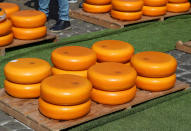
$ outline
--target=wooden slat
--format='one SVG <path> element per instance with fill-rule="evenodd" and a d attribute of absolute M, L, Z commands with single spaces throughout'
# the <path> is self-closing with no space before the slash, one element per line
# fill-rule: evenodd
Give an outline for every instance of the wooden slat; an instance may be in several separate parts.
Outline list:
<path fill-rule="evenodd" d="M 39 39 L 33 40 L 24 40 L 14 39 L 12 43 L 6 46 L 0 47 L 0 56 L 4 56 L 6 52 L 6 49 L 15 47 L 25 45 L 39 42 L 49 40 L 55 40 L 56 39 L 56 35 L 50 33 L 46 33 L 48 34 L 44 37 Z"/>
<path fill-rule="evenodd" d="M 137 93 L 135 99 L 134 99 L 130 102 L 125 104 L 114 106 L 105 105 L 92 102 L 91 110 L 89 114 L 81 118 L 73 120 L 65 121 L 61 121 L 50 119 L 46 117 L 39 113 L 38 108 L 38 100 L 36 99 L 22 99 L 14 98 L 10 96 L 5 93 L 4 89 L 0 89 L 0 109 L 24 123 L 32 128 L 36 131 L 59 131 L 59 130 L 68 128 L 94 119 L 105 115 L 114 112 L 125 109 L 128 109 L 135 105 L 142 103 L 149 100 L 175 92 L 181 90 L 188 89 L 189 85 L 185 83 L 178 81 L 177 81 L 174 87 L 166 91 L 158 92 L 152 92 L 140 90 L 138 88 Z"/>
<path fill-rule="evenodd" d="M 182 41 L 178 41 L 176 44 L 176 49 L 187 53 L 191 53 L 191 41 L 190 41 L 183 43 Z"/>
<path fill-rule="evenodd" d="M 109 13 L 99 14 L 88 13 L 83 11 L 82 9 L 79 9 L 75 10 L 70 10 L 70 16 L 73 18 L 79 19 L 87 22 L 102 26 L 108 28 L 114 29 L 123 28 L 125 26 L 132 24 L 134 24 L 142 22 L 155 20 L 159 20 L 163 21 L 164 19 L 164 18 L 180 15 L 184 14 L 188 14 L 191 13 L 191 8 L 189 11 L 181 13 L 175 13 L 167 12 L 167 14 L 163 16 L 153 17 L 145 16 L 141 16 L 143 17 L 139 20 L 133 21 L 123 21 L 115 19 L 112 18 Z"/>

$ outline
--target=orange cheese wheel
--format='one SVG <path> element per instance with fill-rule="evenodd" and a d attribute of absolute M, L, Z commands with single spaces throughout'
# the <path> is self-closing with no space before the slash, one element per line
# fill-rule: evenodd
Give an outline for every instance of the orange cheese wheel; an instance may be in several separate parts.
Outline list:
<path fill-rule="evenodd" d="M 167 8 L 166 6 L 157 7 L 145 6 L 144 5 L 142 12 L 143 10 L 143 15 L 148 16 L 161 16 L 166 14 Z"/>
<path fill-rule="evenodd" d="M 112 0 L 112 9 L 124 12 L 136 12 L 141 10 L 143 6 L 143 0 Z"/>
<path fill-rule="evenodd" d="M 44 60 L 36 58 L 18 58 L 20 59 L 16 59 L 9 62 L 5 65 L 4 70 L 5 75 L 6 79 L 10 81 L 15 83 L 26 84 L 32 84 L 41 82 L 42 80 L 51 75 L 51 67 L 49 63 Z"/>
<path fill-rule="evenodd" d="M 47 117 L 54 119 L 61 120 L 69 120 L 79 118 L 87 114 L 88 113 L 89 113 L 91 105 L 91 101 L 90 100 L 84 103 L 79 105 L 69 106 L 60 106 L 51 104 L 46 102 L 40 98 L 39 101 L 39 111 L 44 115 Z"/>
<path fill-rule="evenodd" d="M 14 37 L 18 39 L 25 40 L 32 40 L 41 38 L 45 36 L 47 31 L 47 30 L 46 26 L 41 26 L 43 27 L 31 28 L 21 28 L 13 27 L 12 30 L 14 34 Z"/>
<path fill-rule="evenodd" d="M 83 3 L 83 10 L 90 13 L 105 13 L 110 11 L 112 7 L 112 5 L 108 4 L 110 5 L 93 5 L 85 3 Z"/>
<path fill-rule="evenodd" d="M 168 0 L 144 0 L 144 5 L 147 6 L 151 6 L 155 7 L 164 6 L 167 4 Z"/>
<path fill-rule="evenodd" d="M 7 93 L 14 97 L 21 98 L 35 98 L 40 96 L 40 83 L 36 84 L 28 84 L 30 85 L 24 84 L 19 84 L 13 83 L 9 81 L 5 80 L 4 83 L 4 87 Z"/>
<path fill-rule="evenodd" d="M 169 3 L 184 3 L 188 2 L 188 0 L 168 0 Z"/>
<path fill-rule="evenodd" d="M 13 39 L 13 33 L 11 33 L 9 34 L 4 36 L 0 36 L 0 47 L 3 46 L 5 46 L 12 43 Z"/>
<path fill-rule="evenodd" d="M 133 87 L 127 90 L 114 92 L 105 91 L 94 89 L 92 90 L 91 95 L 91 99 L 96 102 L 103 104 L 111 105 L 115 105 L 122 104 L 126 103 L 130 101 L 135 97 L 136 93 L 136 86 L 133 86 Z"/>
<path fill-rule="evenodd" d="M 146 77 L 138 76 L 136 82 L 136 86 L 141 89 L 151 91 L 160 91 L 167 90 L 173 87 L 176 81 L 176 75 L 174 74 L 172 75 L 167 77 L 159 78 L 150 78 Z"/>
<path fill-rule="evenodd" d="M 92 49 L 96 52 L 97 58 L 99 61 L 104 62 L 104 61 L 107 62 L 125 62 L 129 61 L 132 56 L 134 52 L 134 49 L 132 45 L 126 42 L 121 41 L 117 40 L 103 40 L 101 41 L 95 42 L 92 47 Z"/>
<path fill-rule="evenodd" d="M 43 81 L 41 85 L 41 98 L 46 101 L 53 104 L 58 105 L 75 105 L 83 103 L 89 100 L 90 96 L 90 93 L 92 89 L 92 86 L 90 82 L 85 78 L 79 76 L 68 74 L 62 74 L 60 75 L 56 75 L 49 77 L 44 80 Z"/>
<path fill-rule="evenodd" d="M 132 65 L 140 76 L 151 77 L 166 77 L 172 75 L 176 71 L 177 63 L 176 59 L 172 56 L 168 54 L 160 52 L 152 51 L 144 51 L 146 52 L 141 52 L 136 54 L 132 57 L 131 62 Z"/>
<path fill-rule="evenodd" d="M 69 74 L 81 76 L 87 78 L 87 70 L 79 71 L 68 71 L 59 69 L 55 67 L 52 67 L 52 71 L 53 75 L 62 74 Z"/>
<path fill-rule="evenodd" d="M 6 13 L 6 15 L 9 19 L 11 15 L 16 12 L 19 11 L 19 6 L 17 4 L 13 3 L 9 3 L 3 2 L 4 3 L 0 3 L 0 8 L 2 8 Z"/>
<path fill-rule="evenodd" d="M 96 53 L 90 49 L 85 47 L 77 46 L 65 46 L 58 48 L 53 51 L 51 57 L 52 62 L 55 66 L 56 67 L 60 69 L 74 71 L 87 70 L 88 68 L 96 63 Z"/>
<path fill-rule="evenodd" d="M 4 10 L 0 8 L 0 22 L 4 21 L 6 18 L 6 14 Z M 1 26 L 0 25 L 0 27 L 1 27 Z"/>
<path fill-rule="evenodd" d="M 10 21 L 11 20 L 7 20 L 0 22 L 0 36 L 6 35 L 11 32 L 12 25 Z"/>
<path fill-rule="evenodd" d="M 121 20 L 125 20 L 132 21 L 136 20 L 141 19 L 142 15 L 142 11 L 136 12 L 122 12 L 114 10 L 111 10 L 111 16 L 114 18 Z"/>
<path fill-rule="evenodd" d="M 185 2 L 187 3 L 168 3 L 167 6 L 167 10 L 170 12 L 179 13 L 188 11 L 190 8 L 190 2 Z"/>
<path fill-rule="evenodd" d="M 124 64 L 112 62 L 102 62 L 104 63 L 99 63 L 89 68 L 88 73 L 88 78 L 96 89 L 108 91 L 119 91 L 128 89 L 132 87 L 135 83 L 137 74 L 135 70 L 130 66 L 128 66 Z"/>
<path fill-rule="evenodd" d="M 41 12 L 42 11 L 30 10 L 21 10 L 23 11 L 19 11 L 15 13 L 12 15 L 11 16 L 11 20 L 14 26 L 22 28 L 34 28 L 44 26 L 44 25 L 46 21 L 46 17 L 45 13 Z"/>
<path fill-rule="evenodd" d="M 85 0 L 86 3 L 94 5 L 106 5 L 111 3 L 111 0 Z"/>

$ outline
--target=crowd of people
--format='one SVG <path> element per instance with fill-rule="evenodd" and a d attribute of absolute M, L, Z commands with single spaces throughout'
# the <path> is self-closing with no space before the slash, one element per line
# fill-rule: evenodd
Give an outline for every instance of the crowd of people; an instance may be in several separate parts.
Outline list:
<path fill-rule="evenodd" d="M 56 23 L 53 27 L 50 28 L 50 30 L 54 32 L 58 32 L 62 30 L 66 30 L 71 29 L 70 19 L 69 16 L 69 3 L 75 3 L 79 1 L 75 0 L 56 0 L 58 1 L 59 11 L 58 10 L 59 17 Z M 43 12 L 47 15 L 47 19 L 49 15 L 49 8 L 50 0 L 39 0 L 39 10 Z M 82 5 L 84 0 L 79 4 L 80 9 L 81 7 L 82 9 Z"/>

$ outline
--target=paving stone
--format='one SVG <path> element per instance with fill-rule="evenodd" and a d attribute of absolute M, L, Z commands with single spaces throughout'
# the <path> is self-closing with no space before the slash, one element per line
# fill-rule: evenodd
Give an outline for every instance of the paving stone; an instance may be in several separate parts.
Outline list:
<path fill-rule="evenodd" d="M 191 65 L 181 65 L 179 66 L 182 70 L 183 69 L 187 71 L 191 72 Z"/>
<path fill-rule="evenodd" d="M 177 69 L 176 72 L 176 74 L 181 74 L 185 72 L 185 71 L 181 69 Z"/>
<path fill-rule="evenodd" d="M 19 130 L 15 130 L 18 131 L 35 131 L 31 129 L 17 129 Z"/>
<path fill-rule="evenodd" d="M 0 111 L 0 125 L 1 125 L 7 122 L 15 120 L 13 118 L 4 113 L 5 112 Z"/>
<path fill-rule="evenodd" d="M 0 131 L 11 131 L 11 130 L 4 126 L 0 126 Z"/>
<path fill-rule="evenodd" d="M 8 122 L 8 123 L 3 126 L 5 126 L 11 129 L 25 129 L 27 127 L 22 124 L 18 122 Z"/>
<path fill-rule="evenodd" d="M 181 79 L 185 79 L 190 82 L 191 82 L 191 73 L 187 73 L 189 74 L 185 74 L 181 76 L 183 78 Z"/>
<path fill-rule="evenodd" d="M 191 65 L 191 54 L 184 54 L 179 58 L 181 59 L 178 59 L 180 65 Z"/>
<path fill-rule="evenodd" d="M 187 54 L 183 52 L 178 50 L 174 50 L 167 53 L 169 53 L 170 54 L 176 58 L 176 59 L 181 57 L 182 55 Z"/>

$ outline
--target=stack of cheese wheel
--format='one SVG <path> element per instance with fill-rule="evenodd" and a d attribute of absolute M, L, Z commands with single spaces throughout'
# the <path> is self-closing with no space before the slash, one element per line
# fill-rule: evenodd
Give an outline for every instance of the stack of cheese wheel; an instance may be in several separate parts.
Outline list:
<path fill-rule="evenodd" d="M 134 55 L 131 60 L 131 63 L 133 67 L 134 67 L 138 74 L 138 76 L 136 82 L 136 86 L 141 89 L 151 91 L 160 91 L 167 90 L 173 87 L 176 81 L 176 75 L 175 73 L 177 65 L 176 59 L 172 56 L 168 54 L 160 52 L 148 51 L 144 52 L 142 52 Z"/>
<path fill-rule="evenodd" d="M 46 20 L 46 15 L 42 12 L 34 10 L 21 10 L 23 11 L 19 11 L 11 15 L 11 20 L 12 22 L 14 27 L 12 29 L 15 38 L 25 40 L 32 40 L 40 38 L 45 36 L 47 31 L 46 28 L 45 24 Z"/>
<path fill-rule="evenodd" d="M 55 119 L 62 120 L 66 120 L 75 119 L 83 116 L 87 114 L 90 110 L 91 103 L 90 96 L 92 88 L 91 84 L 87 79 L 80 76 L 68 74 L 62 74 L 58 75 L 54 75 L 43 80 L 41 87 L 39 103 L 39 111 L 44 115 L 50 118 Z"/>
<path fill-rule="evenodd" d="M 6 15 L 4 11 L 0 8 L 0 47 L 3 46 L 5 46 L 12 43 L 13 39 L 13 33 L 11 31 L 12 26 L 11 21 L 6 18 Z"/>
<path fill-rule="evenodd" d="M 110 11 L 112 7 L 111 2 L 111 0 L 85 0 L 85 2 L 83 4 L 83 10 L 90 13 L 105 13 Z"/>
<path fill-rule="evenodd" d="M 103 40 L 101 41 L 95 42 L 92 47 L 92 51 L 93 50 L 95 51 L 97 56 L 98 62 L 112 62 L 125 63 L 129 63 L 130 60 L 134 53 L 134 49 L 132 45 L 126 42 L 118 40 Z"/>
<path fill-rule="evenodd" d="M 4 3 L 0 3 L 0 8 L 2 8 L 6 13 L 7 18 L 10 18 L 11 15 L 16 12 L 19 11 L 19 6 L 17 4 L 13 3 L 8 3 L 2 2 Z"/>
<path fill-rule="evenodd" d="M 79 46 L 66 46 L 55 49 L 52 53 L 51 58 L 54 67 L 52 67 L 52 72 L 54 75 L 57 74 L 71 74 L 80 76 L 85 77 L 87 77 L 87 70 L 88 68 L 96 63 L 96 53 L 92 50 L 88 48 Z"/>
<path fill-rule="evenodd" d="M 130 66 L 126 66 L 125 64 L 113 62 L 105 62 L 101 63 L 98 63 L 89 68 L 88 73 L 88 78 L 91 82 L 94 88 L 93 89 L 91 93 L 91 97 L 94 101 L 102 104 L 113 105 L 123 104 L 128 102 L 132 100 L 135 97 L 136 93 L 136 88 L 135 83 L 137 75 L 135 69 Z"/>
<path fill-rule="evenodd" d="M 42 80 L 51 75 L 51 67 L 48 62 L 45 61 L 41 59 L 35 58 L 22 58 L 14 60 L 13 60 L 7 63 L 4 68 L 4 71 L 6 79 L 4 82 L 4 87 L 7 93 L 14 97 L 21 98 L 34 98 L 39 97 L 40 93 L 40 84 Z"/>
<path fill-rule="evenodd" d="M 114 18 L 121 20 L 125 20 L 132 21 L 136 20 L 141 19 L 142 15 L 143 0 L 112 0 L 112 5 L 111 16 Z"/>
<path fill-rule="evenodd" d="M 188 11 L 190 8 L 190 2 L 187 0 L 168 0 L 167 9 L 169 12 L 179 13 Z"/>
<path fill-rule="evenodd" d="M 148 16 L 160 16 L 165 15 L 167 11 L 167 7 L 166 5 L 168 1 L 169 0 L 144 0 L 143 15 Z"/>

